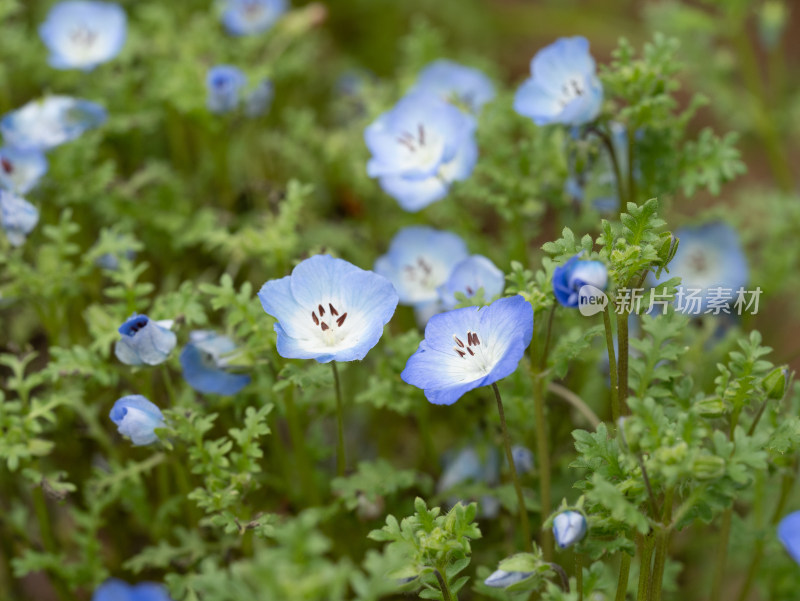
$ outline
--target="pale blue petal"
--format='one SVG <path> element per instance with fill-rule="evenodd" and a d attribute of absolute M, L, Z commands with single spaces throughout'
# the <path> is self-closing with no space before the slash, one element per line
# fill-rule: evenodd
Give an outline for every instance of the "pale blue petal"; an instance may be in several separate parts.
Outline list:
<path fill-rule="evenodd" d="M 505 275 L 487 258 L 480 255 L 474 255 L 462 261 L 456 265 L 446 283 L 439 287 L 440 297 L 446 309 L 452 309 L 457 303 L 455 293 L 459 292 L 468 297 L 474 296 L 481 287 L 484 291 L 484 297 L 488 302 L 504 293 Z"/>
<path fill-rule="evenodd" d="M 27 236 L 37 224 L 39 219 L 39 212 L 35 207 L 22 198 L 4 190 L 0 190 L 0 223 L 9 241 L 12 246 L 21 246 L 25 241 Z"/>
<path fill-rule="evenodd" d="M 18 195 L 24 195 L 33 189 L 41 178 L 48 170 L 48 163 L 46 157 L 41 151 L 33 149 L 22 149 L 10 147 L 2 147 L 0 151 L 0 187 Z"/>
<path fill-rule="evenodd" d="M 284 0 L 227 0 L 222 16 L 222 21 L 229 34 L 240 36 L 261 33 L 271 28 L 288 9 L 288 2 Z"/>
<path fill-rule="evenodd" d="M 800 565 L 800 511 L 796 511 L 783 518 L 779 524 L 777 530 L 778 537 L 783 546 L 795 561 Z"/>
<path fill-rule="evenodd" d="M 135 446 L 148 445 L 159 439 L 153 430 L 164 426 L 163 415 L 158 407 L 141 395 L 128 395 L 117 400 L 111 410 L 109 416 L 118 427 L 120 434 L 129 438 Z"/>
<path fill-rule="evenodd" d="M 447 101 L 455 101 L 465 106 L 474 113 L 478 112 L 484 104 L 492 100 L 495 96 L 494 86 L 489 78 L 479 70 L 465 66 L 449 60 L 441 59 L 431 63 L 421 71 L 412 92 L 419 92 L 432 93 Z"/>

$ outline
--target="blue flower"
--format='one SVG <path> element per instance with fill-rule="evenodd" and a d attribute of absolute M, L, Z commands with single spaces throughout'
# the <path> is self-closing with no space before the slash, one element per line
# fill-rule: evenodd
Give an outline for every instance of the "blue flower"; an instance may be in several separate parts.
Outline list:
<path fill-rule="evenodd" d="M 377 178 L 383 190 L 398 201 L 403 210 L 415 212 L 446 196 L 452 183 L 468 178 L 477 162 L 478 150 L 474 135 L 476 123 L 471 116 L 432 94 L 412 93 L 400 100 L 392 110 L 379 116 L 364 132 L 366 144 L 372 155 L 367 165 L 367 172 L 370 177 Z"/>
<path fill-rule="evenodd" d="M 233 111 L 240 105 L 242 89 L 246 84 L 246 77 L 240 69 L 234 66 L 226 65 L 218 65 L 209 70 L 206 77 L 207 97 L 207 106 L 210 112 L 219 114 Z"/>
<path fill-rule="evenodd" d="M 553 521 L 553 533 L 555 540 L 559 547 L 563 549 L 573 545 L 582 540 L 585 536 L 587 532 L 587 521 L 582 513 L 574 511 L 564 511 L 556 516 Z"/>
<path fill-rule="evenodd" d="M 463 240 L 457 235 L 427 227 L 406 227 L 397 233 L 390 244 L 388 252 L 376 260 L 374 267 L 375 272 L 387 278 L 395 287 L 401 304 L 423 308 L 439 301 L 439 289 L 447 280 L 457 264 L 468 257 L 467 247 Z"/>
<path fill-rule="evenodd" d="M 485 585 L 494 588 L 506 588 L 530 577 L 535 573 L 531 572 L 509 572 L 498 569 L 489 576 L 484 582 Z"/>
<path fill-rule="evenodd" d="M 226 395 L 227 396 L 236 394 L 250 382 L 250 376 L 246 374 L 234 373 L 228 371 L 236 349 L 235 343 L 229 338 L 212 331 L 193 331 L 190 335 L 190 341 L 181 352 L 179 359 L 182 367 L 183 377 L 191 387 L 202 393 Z"/>
<path fill-rule="evenodd" d="M 5 232 L 10 244 L 14 246 L 21 246 L 25 241 L 26 237 L 34 228 L 38 222 L 39 216 L 38 210 L 24 199 L 4 190 L 0 190 L 0 224 Z"/>
<path fill-rule="evenodd" d="M 444 100 L 464 107 L 474 114 L 478 113 L 484 104 L 492 100 L 495 96 L 494 86 L 489 78 L 479 70 L 465 66 L 450 60 L 440 59 L 431 63 L 421 71 L 411 92 L 421 92 L 434 94 Z"/>
<path fill-rule="evenodd" d="M 88 130 L 103 124 L 107 118 L 106 110 L 98 104 L 85 100 L 64 96 L 51 96 L 38 100 L 32 101 L 20 108 L 4 115 L 0 121 L 0 131 L 6 144 L 16 148 L 25 149 L 48 150 L 78 137 Z"/>
<path fill-rule="evenodd" d="M 778 525 L 777 532 L 778 538 L 792 558 L 800 565 L 800 511 L 796 511 L 784 517 Z"/>
<path fill-rule="evenodd" d="M 261 33 L 271 28 L 286 11 L 288 7 L 286 0 L 227 0 L 222 17 L 222 22 L 230 34 L 240 36 Z"/>
<path fill-rule="evenodd" d="M 454 293 L 461 292 L 468 298 L 473 296 L 482 288 L 484 292 L 484 298 L 489 301 L 502 295 L 504 289 L 505 275 L 487 258 L 480 255 L 473 255 L 456 264 L 446 282 L 438 288 L 439 294 L 444 308 L 450 310 L 458 304 Z"/>
<path fill-rule="evenodd" d="M 117 426 L 119 433 L 130 439 L 135 446 L 149 445 L 159 439 L 154 430 L 158 428 L 163 428 L 165 424 L 162 412 L 157 406 L 141 395 L 129 395 L 121 398 L 116 401 L 110 412 L 109 417 Z"/>
<path fill-rule="evenodd" d="M 729 289 L 735 299 L 737 290 L 748 282 L 748 264 L 742 249 L 737 232 L 730 226 L 722 222 L 712 222 L 701 226 L 680 228 L 674 232 L 680 241 L 676 254 L 668 267 L 669 273 L 663 272 L 659 278 L 651 277 L 649 281 L 658 292 L 658 284 L 676 276 L 681 278 L 681 284 L 678 288 L 678 294 L 684 299 L 676 309 L 691 314 L 705 311 L 708 305 L 709 290 L 713 288 Z"/>
<path fill-rule="evenodd" d="M 401 375 L 402 380 L 422 389 L 430 403 L 451 405 L 468 391 L 481 386 L 489 385 L 513 373 L 531 340 L 533 327 L 533 308 L 520 294 L 512 297 L 499 299 L 487 307 L 469 307 L 455 310 L 433 316 L 426 326 L 424 339 L 417 350 L 409 359 Z"/>
<path fill-rule="evenodd" d="M 268 79 L 264 79 L 254 88 L 245 95 L 244 103 L 245 105 L 245 114 L 250 117 L 258 117 L 268 112 L 274 98 L 274 87 L 272 82 Z"/>
<path fill-rule="evenodd" d="M 90 71 L 100 64 L 109 61 L 119 54 L 126 40 L 126 16 L 124 11 L 118 4 L 95 1 L 76 0 L 61 2 L 53 6 L 46 19 L 39 29 L 40 36 L 50 52 L 49 64 L 56 69 L 79 69 Z"/>
<path fill-rule="evenodd" d="M 120 361 L 128 365 L 157 365 L 164 362 L 177 343 L 176 334 L 170 331 L 171 321 L 161 322 L 154 322 L 145 315 L 134 314 L 118 328 L 122 338 L 115 343 L 115 354 Z"/>
<path fill-rule="evenodd" d="M 521 445 L 516 445 L 512 447 L 512 456 L 517 472 L 520 474 L 532 472 L 534 468 L 534 456 L 531 450 Z"/>
<path fill-rule="evenodd" d="M 26 194 L 34 188 L 40 179 L 48 171 L 48 163 L 45 157 L 40 151 L 32 149 L 22 149 L 10 147 L 2 147 L 0 151 L 0 187 L 16 194 L 22 195 Z"/>
<path fill-rule="evenodd" d="M 132 585 L 118 579 L 108 579 L 96 589 L 92 597 L 92 601 L 172 601 L 163 585 L 151 582 L 144 582 Z"/>
<path fill-rule="evenodd" d="M 275 326 L 278 353 L 285 358 L 314 359 L 320 362 L 361 360 L 378 342 L 398 303 L 398 296 L 390 281 L 378 274 L 363 270 L 343 260 L 326 255 L 316 255 L 299 263 L 289 276 L 266 282 L 257 294 L 266 313 L 277 319 Z"/>
<path fill-rule="evenodd" d="M 604 263 L 600 261 L 579 261 L 580 253 L 570 259 L 562 266 L 557 267 L 554 271 L 552 282 L 553 290 L 557 300 L 562 306 L 573 308 L 578 307 L 579 301 L 579 292 L 584 285 L 592 286 L 602 291 L 606 288 L 608 278 L 607 269 Z"/>
<path fill-rule="evenodd" d="M 492 487 L 496 485 L 499 479 L 499 459 L 496 449 L 492 448 L 488 449 L 483 458 L 474 447 L 466 447 L 454 455 L 446 456 L 444 470 L 436 485 L 437 493 L 445 493 L 460 484 L 469 482 L 482 483 Z M 482 496 L 479 501 L 480 515 L 485 518 L 493 518 L 497 516 L 500 506 L 498 499 L 488 494 Z M 461 500 L 457 498 L 452 498 L 448 501 L 453 505 Z"/>
<path fill-rule="evenodd" d="M 514 101 L 514 110 L 521 115 L 529 117 L 539 126 L 555 123 L 577 126 L 585 124 L 595 119 L 600 111 L 603 99 L 603 88 L 595 73 L 595 63 L 589 51 L 589 43 L 585 38 L 577 36 L 570 38 L 561 38 L 538 52 L 531 61 L 531 78 L 525 81 L 517 91 Z"/>

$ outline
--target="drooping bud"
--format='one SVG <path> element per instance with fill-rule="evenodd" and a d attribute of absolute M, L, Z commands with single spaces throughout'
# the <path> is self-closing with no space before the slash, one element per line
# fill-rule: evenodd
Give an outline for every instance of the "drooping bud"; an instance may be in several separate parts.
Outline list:
<path fill-rule="evenodd" d="M 725 405 L 721 398 L 717 397 L 710 397 L 701 400 L 695 403 L 695 407 L 700 415 L 707 418 L 718 418 L 725 414 Z"/>
<path fill-rule="evenodd" d="M 585 537 L 588 527 L 586 518 L 583 514 L 575 511 L 565 511 L 556 516 L 553 521 L 553 532 L 556 543 L 563 549 L 573 545 L 580 541 Z"/>
<path fill-rule="evenodd" d="M 769 399 L 779 400 L 784 397 L 789 380 L 789 371 L 788 366 L 780 366 L 772 370 L 762 381 L 762 385 Z"/>
<path fill-rule="evenodd" d="M 523 580 L 531 576 L 534 572 L 509 572 L 498 569 L 489 576 L 484 582 L 485 585 L 494 588 L 506 588 Z"/>

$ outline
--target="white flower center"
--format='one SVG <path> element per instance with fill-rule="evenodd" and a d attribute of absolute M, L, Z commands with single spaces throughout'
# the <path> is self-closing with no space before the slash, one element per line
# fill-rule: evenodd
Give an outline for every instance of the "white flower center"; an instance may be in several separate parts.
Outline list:
<path fill-rule="evenodd" d="M 418 123 L 416 133 L 405 131 L 395 139 L 405 149 L 412 154 L 415 162 L 423 168 L 427 168 L 435 165 L 440 160 L 442 153 L 442 140 L 431 132 L 425 129 L 425 125 Z"/>
<path fill-rule="evenodd" d="M 348 316 L 348 312 L 339 312 L 331 302 L 327 303 L 328 309 L 326 310 L 322 303 L 319 304 L 316 311 L 312 311 L 311 318 L 315 327 L 319 329 L 320 337 L 324 344 L 328 346 L 335 346 L 339 344 L 346 335 L 347 331 L 345 325 Z"/>
<path fill-rule="evenodd" d="M 254 21 L 260 19 L 264 12 L 264 7 L 259 1 L 253 0 L 245 3 L 244 8 L 244 15 L 246 20 L 250 21 Z"/>
<path fill-rule="evenodd" d="M 482 343 L 477 333 L 471 331 L 467 331 L 465 342 L 455 334 L 453 334 L 453 339 L 455 343 L 453 350 L 458 356 L 469 364 L 469 369 L 479 372 L 483 375 L 489 373 L 494 366 L 495 362 L 486 348 Z"/>
<path fill-rule="evenodd" d="M 405 279 L 415 287 L 428 291 L 435 290 L 440 283 L 433 266 L 423 257 L 418 256 L 415 263 L 408 264 L 403 266 L 403 275 Z"/>
<path fill-rule="evenodd" d="M 98 37 L 97 33 L 93 31 L 84 25 L 80 25 L 73 29 L 70 34 L 70 39 L 73 44 L 84 47 L 86 50 L 90 49 Z"/>
<path fill-rule="evenodd" d="M 559 100 L 560 106 L 564 107 L 576 98 L 581 96 L 586 92 L 583 81 L 579 77 L 574 76 L 567 79 L 561 86 L 561 97 Z"/>

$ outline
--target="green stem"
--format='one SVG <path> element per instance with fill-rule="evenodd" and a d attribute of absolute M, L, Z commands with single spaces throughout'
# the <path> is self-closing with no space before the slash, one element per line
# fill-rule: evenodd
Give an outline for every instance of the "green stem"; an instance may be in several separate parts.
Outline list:
<path fill-rule="evenodd" d="M 532 552 L 532 541 L 525 500 L 516 469 L 511 448 L 511 442 L 506 423 L 502 401 L 499 390 L 495 382 L 492 386 L 495 396 L 503 434 L 503 440 L 505 451 L 518 501 L 520 522 L 521 529 L 524 542 L 524 547 L 527 552 Z"/>
<path fill-rule="evenodd" d="M 583 601 L 583 567 L 582 554 L 575 552 L 575 566 L 576 586 L 578 597 L 578 601 Z"/>
<path fill-rule="evenodd" d="M 599 426 L 602 421 L 586 403 L 586 402 L 573 392 L 565 387 L 554 382 L 548 382 L 547 387 L 548 392 L 551 392 L 578 410 L 595 429 Z"/>
<path fill-rule="evenodd" d="M 434 573 L 437 579 L 444 601 L 453 601 L 448 585 L 445 579 L 439 569 L 435 569 Z"/>
<path fill-rule="evenodd" d="M 714 570 L 711 593 L 709 597 L 709 601 L 719 601 L 721 598 L 723 581 L 727 559 L 728 549 L 733 513 L 733 505 L 723 513 L 719 537 L 719 542 Z"/>
<path fill-rule="evenodd" d="M 543 347 L 543 351 L 540 357 L 540 365 L 539 367 L 541 373 L 546 369 L 546 363 L 548 355 L 552 329 L 556 307 L 556 303 L 553 303 L 549 314 L 546 330 L 544 346 Z"/>
<path fill-rule="evenodd" d="M 665 492 L 664 507 L 662 518 L 662 525 L 659 529 L 657 536 L 657 540 L 656 551 L 652 575 L 650 583 L 650 601 L 661 601 L 661 597 L 663 588 L 663 580 L 667 556 L 668 556 L 668 545 L 671 532 L 672 511 L 674 496 L 674 488 L 670 488 Z"/>
<path fill-rule="evenodd" d="M 651 565 L 653 550 L 655 543 L 655 538 L 651 532 L 647 535 L 642 537 L 639 544 L 640 566 L 640 570 L 637 597 L 637 601 L 646 601 L 647 599 L 650 587 Z"/>
<path fill-rule="evenodd" d="M 624 192 L 625 184 L 613 144 L 612 140 L 608 133 L 597 128 L 592 128 L 591 131 L 597 135 L 601 139 L 609 154 L 612 164 L 618 191 L 619 201 L 619 214 L 625 213 L 627 207 L 626 202 L 626 197 Z"/>
<path fill-rule="evenodd" d="M 638 204 L 636 198 L 637 194 L 636 187 L 636 183 L 634 175 L 634 149 L 635 137 L 634 132 L 629 126 L 627 129 L 627 156 L 628 166 L 628 199 L 633 203 Z"/>
<path fill-rule="evenodd" d="M 34 510 L 38 523 L 43 546 L 49 555 L 58 556 L 58 547 L 53 533 L 48 510 L 46 500 L 42 486 L 38 486 L 33 491 L 33 500 Z M 66 585 L 59 574 L 50 572 L 51 582 L 56 590 L 58 598 L 64 600 L 72 598 Z"/>
<path fill-rule="evenodd" d="M 627 592 L 630 569 L 632 557 L 627 553 L 623 551 L 621 554 L 619 575 L 617 589 L 615 597 L 615 601 L 625 601 Z"/>
<path fill-rule="evenodd" d="M 603 312 L 603 317 L 609 364 L 611 395 L 611 407 L 612 417 L 615 427 L 620 416 L 619 394 L 617 366 L 613 341 L 613 334 L 610 316 L 610 310 L 608 305 Z"/>
<path fill-rule="evenodd" d="M 335 361 L 331 362 L 334 378 L 336 396 L 337 418 L 337 472 L 338 476 L 344 476 L 346 471 L 346 461 L 344 437 L 343 412 L 343 406 L 341 388 L 337 365 Z"/>
<path fill-rule="evenodd" d="M 547 426 L 545 414 L 545 398 L 540 374 L 535 374 L 534 388 L 535 421 L 537 449 L 537 460 L 539 471 L 539 479 L 541 514 L 541 520 L 545 521 L 552 511 L 551 490 L 551 468 L 549 452 L 549 444 Z M 548 562 L 553 556 L 553 543 L 552 532 L 544 530 L 541 535 L 541 543 L 544 559 Z"/>
<path fill-rule="evenodd" d="M 618 385 L 619 407 L 620 415 L 627 415 L 627 399 L 629 395 L 628 384 L 628 359 L 629 349 L 628 340 L 629 336 L 628 327 L 628 314 L 624 310 L 618 317 L 617 322 L 619 351 L 618 374 Z"/>
<path fill-rule="evenodd" d="M 164 386 L 171 404 L 174 404 L 176 397 L 168 367 L 167 367 L 166 363 L 162 363 L 161 365 L 163 381 L 164 381 Z"/>

